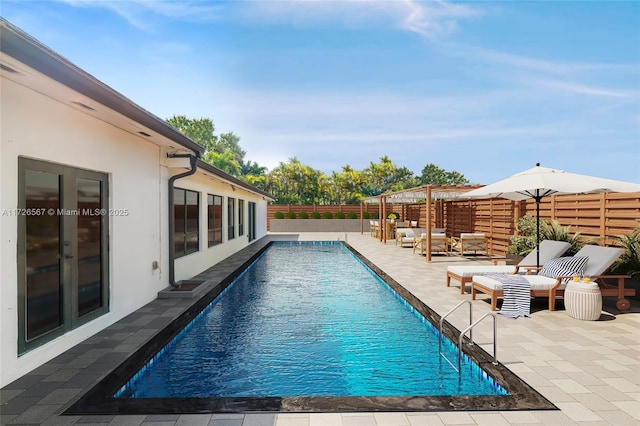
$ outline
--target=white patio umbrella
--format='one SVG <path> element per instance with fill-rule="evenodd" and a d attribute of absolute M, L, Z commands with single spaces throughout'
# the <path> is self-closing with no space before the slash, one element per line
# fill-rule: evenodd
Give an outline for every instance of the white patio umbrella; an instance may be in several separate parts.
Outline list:
<path fill-rule="evenodd" d="M 640 192 L 640 184 L 566 172 L 562 170 L 541 167 L 538 162 L 535 167 L 513 175 L 501 181 L 468 192 L 463 195 L 473 198 L 504 198 L 517 201 L 532 198 L 536 200 L 537 244 L 539 250 L 540 237 L 539 216 L 540 201 L 543 197 L 556 194 L 569 194 L 615 192 Z M 539 266 L 539 252 L 536 265 Z"/>

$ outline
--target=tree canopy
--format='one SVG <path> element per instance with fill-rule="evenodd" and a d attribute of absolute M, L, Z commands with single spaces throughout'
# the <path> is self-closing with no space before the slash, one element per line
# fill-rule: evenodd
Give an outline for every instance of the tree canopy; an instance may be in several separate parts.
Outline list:
<path fill-rule="evenodd" d="M 169 123 L 205 148 L 204 161 L 272 195 L 276 204 L 357 204 L 362 198 L 410 188 L 425 184 L 465 184 L 469 182 L 459 171 L 447 171 L 432 163 L 425 165 L 420 176 L 416 177 L 410 169 L 398 166 L 386 155 L 379 158 L 379 162 L 370 162 L 369 166 L 362 170 L 353 169 L 350 165 L 344 165 L 340 171 L 333 171 L 330 175 L 303 164 L 296 157 L 290 158 L 270 171 L 254 161 L 245 161 L 245 153 L 240 144 L 240 137 L 231 132 L 216 135 L 213 121 L 208 118 L 192 119 L 179 115 L 166 119 Z"/>

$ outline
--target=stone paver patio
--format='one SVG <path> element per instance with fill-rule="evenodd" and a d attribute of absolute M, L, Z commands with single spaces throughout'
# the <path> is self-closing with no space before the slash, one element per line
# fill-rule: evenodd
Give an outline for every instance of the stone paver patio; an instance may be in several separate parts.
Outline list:
<path fill-rule="evenodd" d="M 194 299 L 158 299 L 11 384 L 0 390 L 0 423 L 10 425 L 28 424 L 143 425 L 234 425 L 241 426 L 264 425 L 290 426 L 371 425 L 381 426 L 404 425 L 473 424 L 634 425 L 640 424 L 640 303 L 637 298 L 631 300 L 631 310 L 625 313 L 617 311 L 614 298 L 605 298 L 604 313 L 599 321 L 581 321 L 568 317 L 559 300 L 556 311 L 546 311 L 546 300 L 534 301 L 531 317 L 514 320 L 498 316 L 498 359 L 557 406 L 559 411 L 486 411 L 398 413 L 314 413 L 248 414 L 59 416 L 67 407 L 156 333 L 193 303 Z M 328 240 L 344 240 L 441 315 L 469 296 L 460 294 L 456 282 L 450 289 L 445 286 L 445 267 L 453 263 L 487 262 L 457 257 L 435 257 L 431 264 L 407 248 L 396 247 L 393 240 L 384 245 L 366 234 L 352 233 L 311 233 L 307 234 L 270 235 L 199 276 L 211 280 L 221 279 L 236 268 L 271 239 Z M 488 321 L 474 330 L 474 339 L 490 352 L 492 330 Z M 458 329 L 465 329 L 468 313 L 462 309 L 447 318 Z M 490 311 L 487 301 L 473 301 L 474 318 Z"/>

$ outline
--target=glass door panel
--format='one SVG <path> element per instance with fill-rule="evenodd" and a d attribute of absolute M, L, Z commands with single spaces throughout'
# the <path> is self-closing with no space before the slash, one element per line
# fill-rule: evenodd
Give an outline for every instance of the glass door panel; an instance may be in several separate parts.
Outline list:
<path fill-rule="evenodd" d="M 102 190 L 100 181 L 81 178 L 77 178 L 77 187 L 77 281 L 78 294 L 77 301 L 77 310 L 79 318 L 103 306 L 102 293 L 102 252 L 101 248 L 102 222 Z"/>
<path fill-rule="evenodd" d="M 60 178 L 58 174 L 27 170 L 25 176 L 25 202 L 26 212 L 33 213 L 24 215 L 25 219 L 26 254 L 25 258 L 26 274 L 26 288 L 25 292 L 26 306 L 26 340 L 30 340 L 47 333 L 59 327 L 63 323 L 62 306 L 62 294 L 60 269 L 60 220 L 57 213 L 60 208 Z"/>

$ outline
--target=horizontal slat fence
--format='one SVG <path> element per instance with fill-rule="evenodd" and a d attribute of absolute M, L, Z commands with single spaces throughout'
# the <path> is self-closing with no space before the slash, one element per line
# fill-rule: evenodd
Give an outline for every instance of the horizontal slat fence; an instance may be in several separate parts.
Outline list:
<path fill-rule="evenodd" d="M 640 193 L 604 193 L 598 194 L 564 195 L 551 196 L 543 198 L 540 204 L 540 218 L 548 222 L 555 219 L 563 226 L 570 226 L 572 234 L 579 232 L 582 239 L 590 239 L 601 245 L 616 245 L 616 236 L 629 235 L 640 223 Z M 536 213 L 535 201 L 531 199 L 517 202 L 503 199 L 487 199 L 485 200 L 438 200 L 432 204 L 433 227 L 445 227 L 448 236 L 458 236 L 463 232 L 480 232 L 489 236 L 489 251 L 496 254 L 504 254 L 510 242 L 510 236 L 516 234 L 516 223 L 518 218 L 528 213 L 534 218 Z M 269 205 L 268 210 L 268 221 L 277 210 L 285 213 L 292 210 L 298 214 L 302 211 L 309 213 L 316 211 L 322 213 L 329 211 L 335 214 L 338 210 L 347 213 L 353 210 L 360 218 L 360 205 L 305 205 Z M 426 227 L 425 215 L 426 204 L 387 205 L 387 211 L 399 211 L 402 220 L 418 220 L 418 227 Z M 370 213 L 378 211 L 378 206 L 365 204 L 362 209 Z"/>

